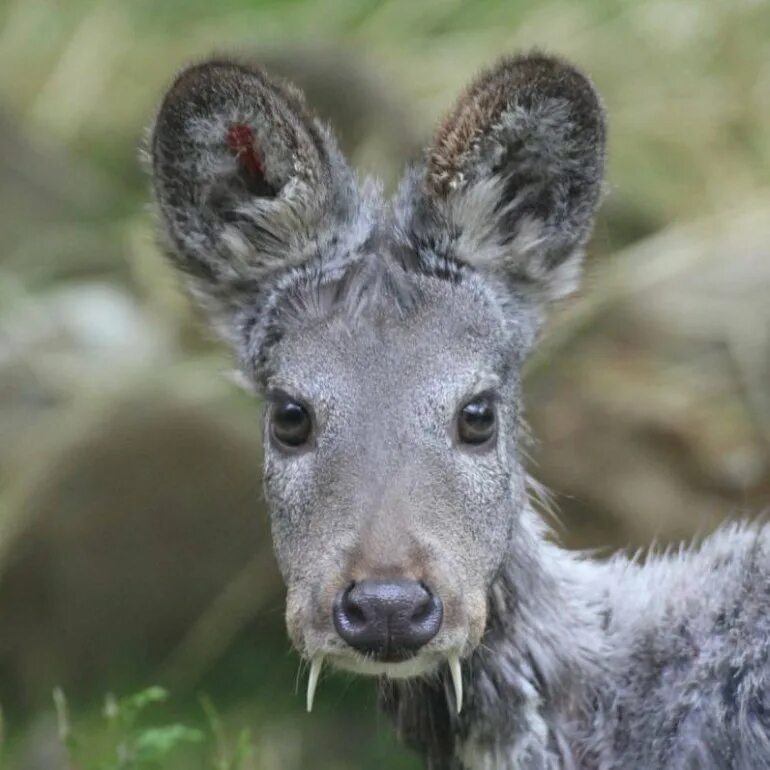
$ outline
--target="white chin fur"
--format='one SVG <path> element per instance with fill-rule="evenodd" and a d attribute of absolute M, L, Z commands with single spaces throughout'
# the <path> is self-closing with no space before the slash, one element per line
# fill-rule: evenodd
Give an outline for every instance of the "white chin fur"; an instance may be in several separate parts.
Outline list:
<path fill-rule="evenodd" d="M 355 673 L 374 676 L 384 676 L 391 679 L 408 679 L 429 673 L 445 657 L 435 654 L 417 656 L 412 659 L 397 663 L 382 663 L 352 656 L 336 655 L 329 655 L 325 658 L 338 667 Z M 456 652 L 450 652 L 445 658 L 448 664 L 454 693 L 454 707 L 457 713 L 461 713 L 463 698 L 463 685 L 460 659 Z M 307 689 L 307 712 L 312 711 L 316 690 L 325 656 L 319 654 L 312 659 L 309 673 Z"/>
<path fill-rule="evenodd" d="M 378 662 L 350 656 L 335 655 L 328 658 L 336 667 L 359 674 L 374 676 L 385 676 L 391 679 L 406 679 L 424 675 L 436 668 L 444 656 L 433 655 L 427 656 L 418 656 L 402 662 L 392 663 Z"/>

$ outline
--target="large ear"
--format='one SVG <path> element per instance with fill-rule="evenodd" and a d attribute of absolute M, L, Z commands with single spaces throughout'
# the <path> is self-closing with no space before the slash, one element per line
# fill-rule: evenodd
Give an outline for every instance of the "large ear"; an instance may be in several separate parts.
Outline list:
<path fill-rule="evenodd" d="M 434 254 L 500 273 L 546 300 L 564 295 L 575 287 L 584 248 L 601 195 L 605 147 L 604 111 L 598 96 L 588 79 L 562 60 L 539 54 L 504 59 L 474 81 L 439 128 L 423 165 L 406 179 L 401 205 L 408 212 L 401 226 L 418 254 Z"/>
<path fill-rule="evenodd" d="M 237 312 L 256 305 L 267 284 L 289 268 L 300 266 L 333 250 L 343 223 L 356 206 L 355 180 L 327 130 L 308 112 L 298 91 L 271 81 L 261 71 L 244 63 L 216 60 L 186 68 L 177 78 L 163 100 L 152 131 L 150 149 L 154 189 L 169 254 L 178 267 L 188 274 L 194 291 L 213 313 L 223 332 L 232 335 Z"/>

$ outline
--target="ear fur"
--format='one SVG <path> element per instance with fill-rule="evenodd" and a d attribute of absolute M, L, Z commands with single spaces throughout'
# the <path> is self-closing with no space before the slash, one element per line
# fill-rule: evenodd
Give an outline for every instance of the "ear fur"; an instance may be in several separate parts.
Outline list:
<path fill-rule="evenodd" d="M 226 328 L 239 309 L 256 302 L 265 285 L 278 273 L 307 263 L 339 237 L 340 223 L 353 215 L 357 199 L 355 181 L 329 132 L 308 111 L 299 92 L 271 80 L 258 69 L 242 62 L 213 60 L 184 69 L 166 93 L 151 131 L 150 152 L 155 196 L 171 259 L 189 275 L 196 294 Z"/>
<path fill-rule="evenodd" d="M 402 191 L 402 207 L 409 211 L 402 227 L 417 252 L 447 256 L 476 267 L 499 272 L 547 300 L 562 296 L 575 288 L 582 258 L 582 249 L 589 236 L 601 194 L 605 147 L 604 107 L 589 80 L 570 65 L 558 59 L 537 53 L 504 59 L 473 82 L 438 129 L 423 166 L 408 176 Z"/>

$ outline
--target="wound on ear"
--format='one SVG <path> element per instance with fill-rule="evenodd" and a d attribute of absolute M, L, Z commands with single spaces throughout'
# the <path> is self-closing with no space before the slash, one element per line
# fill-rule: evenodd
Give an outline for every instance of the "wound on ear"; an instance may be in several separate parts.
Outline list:
<path fill-rule="evenodd" d="M 266 180 L 263 160 L 256 145 L 253 131 L 247 124 L 233 124 L 228 128 L 226 136 L 226 143 L 230 151 L 234 154 L 239 165 L 239 176 L 246 189 L 251 193 L 260 197 L 275 197 L 276 191 Z"/>
<path fill-rule="evenodd" d="M 246 124 L 234 124 L 227 130 L 226 141 L 229 148 L 235 155 L 242 168 L 249 174 L 255 176 L 264 176 L 264 166 L 255 146 L 253 130 Z"/>

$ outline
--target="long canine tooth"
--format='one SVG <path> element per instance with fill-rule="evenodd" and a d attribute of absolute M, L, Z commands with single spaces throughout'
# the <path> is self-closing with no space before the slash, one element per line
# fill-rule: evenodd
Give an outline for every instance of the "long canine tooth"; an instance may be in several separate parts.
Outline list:
<path fill-rule="evenodd" d="M 312 659 L 308 681 L 307 694 L 307 711 L 309 714 L 312 710 L 315 694 L 323 663 L 323 656 L 319 656 Z"/>
<path fill-rule="evenodd" d="M 463 688 L 461 666 L 458 653 L 451 653 L 448 657 L 448 662 L 454 689 L 456 704 L 456 711 L 458 715 L 461 712 L 463 699 Z"/>

